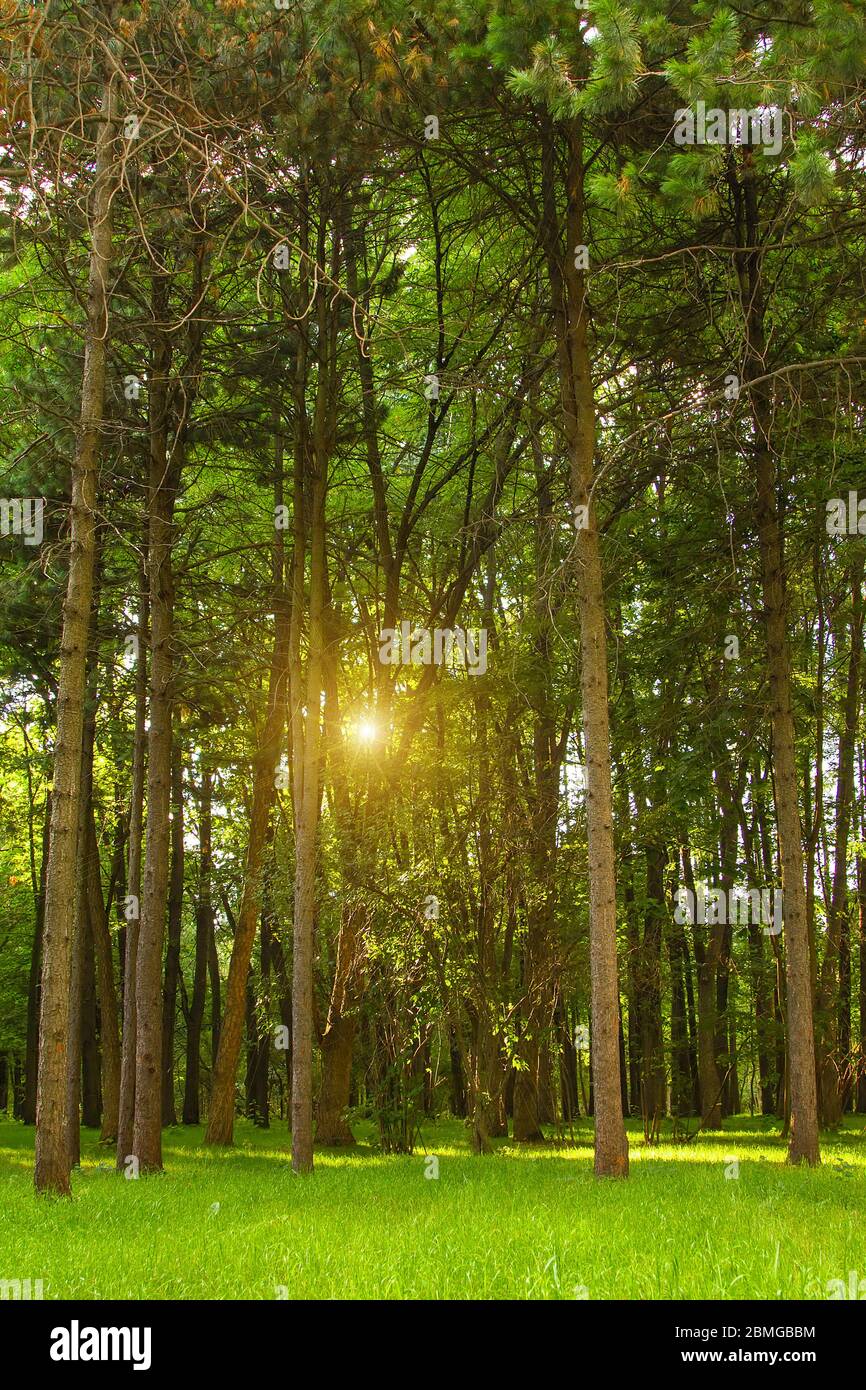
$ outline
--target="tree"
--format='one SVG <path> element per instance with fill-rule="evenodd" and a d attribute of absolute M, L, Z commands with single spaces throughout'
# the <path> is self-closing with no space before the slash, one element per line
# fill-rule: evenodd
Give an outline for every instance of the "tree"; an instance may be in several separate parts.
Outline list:
<path fill-rule="evenodd" d="M 95 159 L 90 226 L 91 244 L 79 431 L 72 471 L 70 558 L 64 612 L 58 692 L 50 846 L 46 882 L 43 933 L 35 1183 L 37 1191 L 70 1196 L 66 1097 L 72 926 L 79 824 L 87 646 L 95 563 L 95 521 L 98 448 L 104 405 L 109 268 L 112 254 L 112 202 L 117 186 L 117 133 L 111 80 L 103 88 L 100 117 L 95 139 Z"/>

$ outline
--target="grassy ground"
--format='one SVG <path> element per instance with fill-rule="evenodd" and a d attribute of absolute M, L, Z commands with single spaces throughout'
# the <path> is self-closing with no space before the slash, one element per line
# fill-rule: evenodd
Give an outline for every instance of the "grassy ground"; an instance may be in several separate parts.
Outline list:
<path fill-rule="evenodd" d="M 201 1148 L 202 1130 L 175 1128 L 165 1132 L 165 1175 L 129 1181 L 113 1172 L 113 1155 L 98 1148 L 96 1133 L 86 1132 L 72 1201 L 35 1199 L 32 1188 L 32 1129 L 0 1122 L 0 1279 L 43 1279 L 44 1298 L 96 1299 L 347 1298 L 521 1299 L 828 1298 L 828 1280 L 866 1279 L 866 1127 L 859 1117 L 825 1143 L 820 1171 L 792 1170 L 784 1165 L 784 1148 L 769 1121 L 738 1119 L 696 1143 L 648 1148 L 632 1125 L 631 1176 L 627 1183 L 593 1180 L 589 1125 L 578 1126 L 575 1146 L 520 1150 L 504 1141 L 495 1156 L 478 1160 L 469 1153 L 463 1126 L 451 1120 L 429 1125 L 415 1157 L 385 1157 L 363 1140 L 355 1150 L 317 1153 L 315 1175 L 298 1179 L 290 1171 L 287 1134 L 281 1125 L 266 1133 L 240 1122 L 234 1151 Z M 433 1167 L 424 1153 L 439 1157 L 438 1178 L 424 1177 Z"/>

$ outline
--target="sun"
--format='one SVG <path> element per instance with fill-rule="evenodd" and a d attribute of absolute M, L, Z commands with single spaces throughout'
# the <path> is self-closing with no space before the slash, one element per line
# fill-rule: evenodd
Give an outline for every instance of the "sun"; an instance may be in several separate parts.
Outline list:
<path fill-rule="evenodd" d="M 368 717 L 362 717 L 358 722 L 356 729 L 356 736 L 359 742 L 363 744 L 370 744 L 374 742 L 378 735 L 378 729 L 374 720 Z"/>

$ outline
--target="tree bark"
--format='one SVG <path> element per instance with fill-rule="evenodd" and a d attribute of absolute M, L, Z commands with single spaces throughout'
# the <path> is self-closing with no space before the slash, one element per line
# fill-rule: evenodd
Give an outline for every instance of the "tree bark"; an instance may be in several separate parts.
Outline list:
<path fill-rule="evenodd" d="M 322 1060 L 322 1082 L 316 1111 L 316 1141 L 330 1147 L 354 1145 L 356 1141 L 345 1115 L 350 1095 L 353 1047 L 357 1028 L 358 1009 L 364 993 L 363 939 L 367 921 L 367 912 L 362 904 L 353 901 L 344 911 L 338 942 L 334 984 L 332 990 L 326 1027 L 321 1040 Z"/>
<path fill-rule="evenodd" d="M 229 1145 L 233 1142 L 236 1075 L 244 1025 L 247 982 L 263 895 L 264 859 L 276 789 L 276 777 L 285 725 L 289 675 L 289 651 L 293 601 L 286 592 L 283 536 L 281 528 L 275 531 L 273 562 L 275 633 L 269 677 L 267 714 L 254 764 L 254 783 L 243 893 L 233 943 L 225 995 L 225 1013 L 219 1024 L 206 1143 Z M 274 438 L 274 507 L 282 506 L 284 484 L 283 439 L 278 415 L 275 411 Z M 293 518 L 293 526 L 303 528 L 303 516 Z M 298 421 L 296 439 L 301 439 L 302 425 Z M 303 569 L 299 581 L 303 595 Z"/>
<path fill-rule="evenodd" d="M 545 238 L 556 330 L 563 418 L 571 468 L 571 501 L 581 522 L 576 533 L 581 660 L 582 718 L 587 767 L 586 801 L 590 890 L 590 940 L 592 1019 L 591 1059 L 595 1118 L 595 1175 L 627 1177 L 628 1145 L 622 1111 L 618 1030 L 619 1012 L 613 819 L 612 804 L 604 589 L 594 490 L 595 410 L 588 345 L 588 310 L 584 270 L 578 269 L 575 248 L 583 244 L 584 206 L 582 142 L 582 117 L 567 122 L 567 205 L 564 248 L 557 233 L 559 221 L 555 203 L 555 158 L 552 132 L 548 122 L 542 162 Z"/>
<path fill-rule="evenodd" d="M 206 1003 L 208 957 L 213 921 L 212 889 L 212 782 L 210 769 L 203 766 L 201 776 L 199 836 L 199 873 L 193 986 L 187 1025 L 187 1044 L 184 1095 L 182 1115 L 184 1124 L 193 1125 L 200 1123 L 201 1055 L 201 1035 Z"/>
<path fill-rule="evenodd" d="M 183 769 L 180 743 L 176 738 L 173 748 L 171 778 L 172 819 L 171 824 L 171 863 L 168 904 L 168 932 L 163 991 L 162 1080 L 162 1123 L 164 1127 L 177 1124 L 174 1076 L 174 1049 L 183 911 L 184 869 L 184 834 Z"/>
<path fill-rule="evenodd" d="M 114 976 L 111 937 L 108 920 L 108 911 L 103 896 L 100 872 L 99 850 L 92 805 L 88 817 L 86 850 L 87 902 L 90 929 L 92 933 L 96 967 L 96 980 L 100 1014 L 102 1106 L 102 1124 L 100 1142 L 115 1142 L 117 1137 L 121 1062 L 117 995 Z"/>
<path fill-rule="evenodd" d="M 96 974 L 93 935 L 86 899 L 82 920 L 82 1007 L 81 1011 L 82 1033 L 82 1125 L 87 1128 L 98 1128 L 101 1123 L 100 1053 L 97 1017 Z"/>
<path fill-rule="evenodd" d="M 790 1111 L 791 1116 L 788 1159 L 792 1164 L 820 1162 L 818 1133 L 811 968 L 802 853 L 802 832 L 799 807 L 783 545 L 776 492 L 776 468 L 771 436 L 773 411 L 767 383 L 763 378 L 765 370 L 764 309 L 759 223 L 753 151 L 743 151 L 743 195 L 745 207 L 745 244 L 740 250 L 737 261 L 746 334 L 746 371 L 754 435 L 753 456 L 773 738 L 773 762 L 784 909 Z"/>
<path fill-rule="evenodd" d="M 35 1170 L 36 1191 L 70 1196 L 68 1141 L 67 1071 L 69 1042 L 70 950 L 74 912 L 87 651 L 95 562 L 95 515 L 99 442 L 103 415 L 108 325 L 107 279 L 112 250 L 111 202 L 116 180 L 112 89 L 109 81 L 104 88 L 96 144 L 92 210 L 90 218 L 91 239 L 80 419 L 72 472 L 71 547 L 62 628 L 49 860 L 46 887 L 41 995 Z"/>
<path fill-rule="evenodd" d="M 835 1127 L 841 1118 L 850 1065 L 850 937 L 848 891 L 848 849 L 853 809 L 855 745 L 859 712 L 861 677 L 860 669 L 863 638 L 863 555 L 853 561 L 847 574 L 847 586 L 852 602 L 848 666 L 842 708 L 842 724 L 838 745 L 838 770 L 835 799 L 835 852 L 825 948 L 816 1000 L 818 1077 L 821 1120 L 826 1126 Z M 840 619 L 836 632 L 836 652 L 840 652 L 843 624 Z"/>
<path fill-rule="evenodd" d="M 168 287 L 166 275 L 160 272 L 153 277 L 152 303 L 154 334 L 149 406 L 150 464 L 148 499 L 148 570 L 150 613 L 150 686 L 147 781 L 147 814 L 142 902 L 136 965 L 135 997 L 136 1019 L 135 1106 L 133 1129 L 133 1151 L 142 1174 L 162 1170 L 162 958 L 167 900 L 172 732 L 173 628 L 172 521 L 176 488 L 175 468 L 168 451 L 168 387 L 172 351 L 165 325 L 168 321 Z"/>
<path fill-rule="evenodd" d="M 123 1172 L 132 1153 L 135 1100 L 136 1022 L 136 970 L 140 922 L 141 870 L 147 734 L 146 729 L 148 674 L 147 654 L 149 621 L 149 598 L 143 565 L 140 578 L 135 694 L 135 712 L 132 777 L 130 796 L 129 833 L 125 915 L 126 927 L 123 966 L 124 973 L 121 1069 L 116 1165 L 118 1171 Z"/>
<path fill-rule="evenodd" d="M 320 772 L 322 660 L 325 589 L 325 507 L 327 456 L 321 437 L 322 421 L 317 432 L 320 436 L 312 461 L 310 544 L 311 558 L 309 637 L 306 708 L 302 749 L 293 753 L 302 766 L 301 798 L 296 808 L 296 873 L 293 948 L 292 1003 L 293 1007 L 292 1148 L 292 1170 L 298 1173 L 313 1171 L 313 1112 L 312 1089 L 314 923 L 316 899 L 316 862 L 321 791 Z"/>
<path fill-rule="evenodd" d="M 268 709 L 260 744 L 255 759 L 255 775 L 243 891 L 231 956 L 205 1143 L 231 1145 L 233 1138 L 236 1072 L 242 1043 L 246 1006 L 246 986 L 261 903 L 264 854 L 275 791 L 275 778 L 284 726 L 288 658 L 289 606 L 284 592 L 277 597 L 277 614 L 268 693 Z"/>

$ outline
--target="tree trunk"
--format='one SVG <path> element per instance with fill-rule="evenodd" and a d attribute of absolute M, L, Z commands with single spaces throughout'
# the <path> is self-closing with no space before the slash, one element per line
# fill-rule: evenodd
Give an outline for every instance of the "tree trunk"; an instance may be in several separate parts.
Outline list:
<path fill-rule="evenodd" d="M 283 532 L 276 530 L 274 546 L 274 642 L 269 677 L 268 702 L 265 722 L 255 760 L 252 804 L 242 900 L 235 931 L 225 995 L 225 1010 L 220 1025 L 205 1143 L 231 1145 L 233 1138 L 236 1075 L 244 1025 L 247 981 L 263 894 L 264 858 L 276 788 L 276 776 L 284 730 L 289 676 L 289 649 L 293 602 L 285 590 Z M 274 495 L 276 508 L 283 504 L 283 440 L 278 425 L 274 434 L 275 448 Z M 293 517 L 294 527 L 303 529 L 303 515 Z M 303 596 L 303 558 L 299 588 Z M 301 438 L 301 424 L 297 424 L 297 438 Z"/>
<path fill-rule="evenodd" d="M 722 944 L 720 923 L 711 923 L 709 934 L 705 937 L 703 924 L 698 922 L 696 911 L 693 926 L 694 950 L 698 976 L 697 1047 L 698 1053 L 698 1081 L 702 1129 L 717 1129 L 721 1122 L 721 1097 L 722 1081 L 718 1071 L 716 1055 L 716 998 L 715 971 Z M 694 874 L 689 846 L 686 842 L 682 848 L 684 885 L 692 894 L 691 902 L 696 902 Z"/>
<path fill-rule="evenodd" d="M 86 861 L 88 918 L 95 952 L 97 993 L 99 1001 L 102 1068 L 102 1124 L 100 1142 L 113 1142 L 117 1139 L 121 1059 L 117 996 L 114 976 L 111 937 L 101 883 L 99 851 L 92 805 L 87 825 Z"/>
<path fill-rule="evenodd" d="M 201 776 L 199 838 L 200 853 L 193 987 L 187 1024 L 187 1043 L 184 1094 L 182 1116 L 184 1124 L 193 1125 L 200 1123 L 201 1055 L 201 1035 L 206 1003 L 209 946 L 213 922 L 212 889 L 212 784 L 210 768 L 203 766 Z"/>
<path fill-rule="evenodd" d="M 101 1121 L 100 1076 L 100 1054 L 98 1032 L 96 982 L 93 934 L 85 899 L 82 921 L 82 988 L 81 992 L 82 1052 L 82 1125 L 87 1128 L 99 1128 Z"/>
<path fill-rule="evenodd" d="M 857 857 L 857 873 L 859 972 L 859 1018 L 860 1022 L 859 1039 L 860 1044 L 856 1108 L 858 1114 L 866 1113 L 866 766 L 864 762 L 864 753 L 861 746 L 859 761 L 861 798 L 860 847 Z"/>
<path fill-rule="evenodd" d="M 820 1160 L 818 1132 L 810 954 L 806 909 L 799 807 L 783 549 L 776 492 L 776 473 L 771 438 L 773 410 L 765 374 L 764 307 L 754 153 L 744 149 L 745 247 L 737 256 L 746 333 L 746 372 L 754 434 L 753 452 L 773 739 L 773 760 L 778 834 L 781 858 L 785 929 L 790 1113 L 789 1163 L 817 1164 Z"/>
<path fill-rule="evenodd" d="M 264 853 L 275 790 L 275 778 L 285 717 L 289 622 L 289 606 L 283 592 L 277 599 L 277 618 L 269 683 L 267 716 L 255 763 L 255 773 L 243 892 L 232 949 L 206 1135 L 206 1143 L 230 1145 L 233 1139 L 236 1073 L 242 1041 L 246 1006 L 246 986 L 261 903 Z"/>
<path fill-rule="evenodd" d="M 254 1097 L 256 1125 L 262 1128 L 270 1128 L 270 998 L 271 956 L 271 926 L 267 913 L 263 911 L 261 920 L 260 947 L 261 1013 L 256 1020 L 257 1052 L 255 1066 Z"/>
<path fill-rule="evenodd" d="M 215 914 L 211 914 L 208 951 L 208 969 L 210 989 L 211 1013 L 211 1070 L 215 1070 L 219 1049 L 221 1022 L 221 985 L 218 950 L 216 945 L 215 922 Z"/>
<path fill-rule="evenodd" d="M 112 248 L 111 202 L 115 184 L 113 98 L 110 83 L 106 83 L 96 141 L 91 233 L 80 421 L 72 472 L 71 545 L 61 639 L 49 862 L 47 871 L 42 970 L 35 1167 L 36 1191 L 70 1195 L 69 1170 L 67 1085 L 71 965 L 70 950 L 74 912 L 87 651 L 95 562 L 95 515 L 99 438 L 103 414 L 108 323 L 107 277 Z"/>
<path fill-rule="evenodd" d="M 320 767 L 323 622 L 325 593 L 325 504 L 327 457 L 321 441 L 314 454 L 311 493 L 311 560 L 309 642 L 306 709 L 302 748 L 293 752 L 302 769 L 301 797 L 296 807 L 296 862 L 292 994 L 293 1013 L 292 1142 L 292 1167 L 297 1174 L 313 1171 L 313 1104 L 312 1091 L 314 923 L 316 896 L 316 857 L 320 803 Z"/>
<path fill-rule="evenodd" d="M 362 904 L 353 901 L 342 911 L 335 974 L 326 1026 L 321 1040 L 322 1060 L 322 1080 L 316 1115 L 316 1140 L 323 1145 L 332 1147 L 353 1145 L 356 1141 L 345 1115 L 350 1095 L 353 1047 L 357 1029 L 358 1009 L 364 993 L 363 960 L 363 942 L 368 913 Z"/>
<path fill-rule="evenodd" d="M 571 470 L 571 498 L 578 524 L 576 539 L 581 660 L 582 719 L 587 769 L 586 801 L 590 890 L 590 943 L 592 1019 L 591 1058 L 595 1120 L 595 1172 L 597 1176 L 628 1176 L 628 1146 L 622 1111 L 618 1037 L 619 995 L 617 963 L 616 906 L 604 590 L 594 491 L 595 410 L 588 345 L 588 309 L 584 271 L 577 268 L 576 247 L 583 244 L 584 211 L 582 117 L 566 122 L 567 164 L 565 246 L 559 233 L 560 222 L 556 206 L 554 134 L 547 117 L 542 157 L 543 233 L 553 302 L 563 417 Z"/>
<path fill-rule="evenodd" d="M 174 1075 L 174 1049 L 183 911 L 184 867 L 184 830 L 183 775 L 181 749 L 177 739 L 173 747 L 171 778 L 172 819 L 171 824 L 171 864 L 168 907 L 168 931 L 163 992 L 162 1077 L 162 1123 L 164 1127 L 177 1124 Z"/>
<path fill-rule="evenodd" d="M 123 1014 L 120 1091 L 116 1164 L 118 1171 L 124 1171 L 132 1153 L 135 1098 L 136 1032 L 136 970 L 140 921 L 141 865 L 147 733 L 146 728 L 148 673 L 147 653 L 149 620 L 149 602 L 143 565 L 140 576 L 135 695 L 135 715 L 132 778 L 130 800 L 127 888 L 125 908 L 126 928 L 123 963 Z"/>
<path fill-rule="evenodd" d="M 689 1046 L 683 968 L 684 934 L 679 924 L 674 923 L 669 930 L 667 941 L 671 980 L 671 1113 L 678 1118 L 692 1114 L 692 1079 L 690 1069 Z"/>
<path fill-rule="evenodd" d="M 143 886 L 135 981 L 136 1023 L 135 1107 L 132 1147 L 142 1173 L 162 1171 L 162 961 L 168 882 L 172 732 L 173 629 L 172 522 L 176 488 L 175 467 L 168 454 L 168 387 L 172 350 L 165 328 L 169 314 L 167 277 L 159 272 L 153 279 L 152 304 L 155 336 L 149 394 L 150 471 L 148 497 L 148 569 L 150 608 L 150 686 L 147 785 L 147 814 Z"/>
<path fill-rule="evenodd" d="M 847 587 L 852 599 L 849 654 L 838 748 L 838 771 L 835 800 L 835 852 L 825 948 L 816 1002 L 819 1097 L 822 1123 L 834 1128 L 841 1118 L 850 1066 L 850 937 L 848 891 L 848 845 L 852 819 L 855 748 L 860 699 L 860 663 L 863 639 L 863 560 L 861 555 L 853 561 L 847 576 Z M 844 625 L 841 618 L 837 624 L 835 647 L 838 655 L 842 647 L 841 638 Z"/>
<path fill-rule="evenodd" d="M 666 1108 L 666 1078 L 664 1062 L 661 985 L 661 964 L 665 907 L 665 871 L 667 852 L 662 843 L 651 843 L 646 846 L 646 898 L 638 986 L 642 1061 L 641 1092 L 645 1134 L 655 1137 Z"/>

